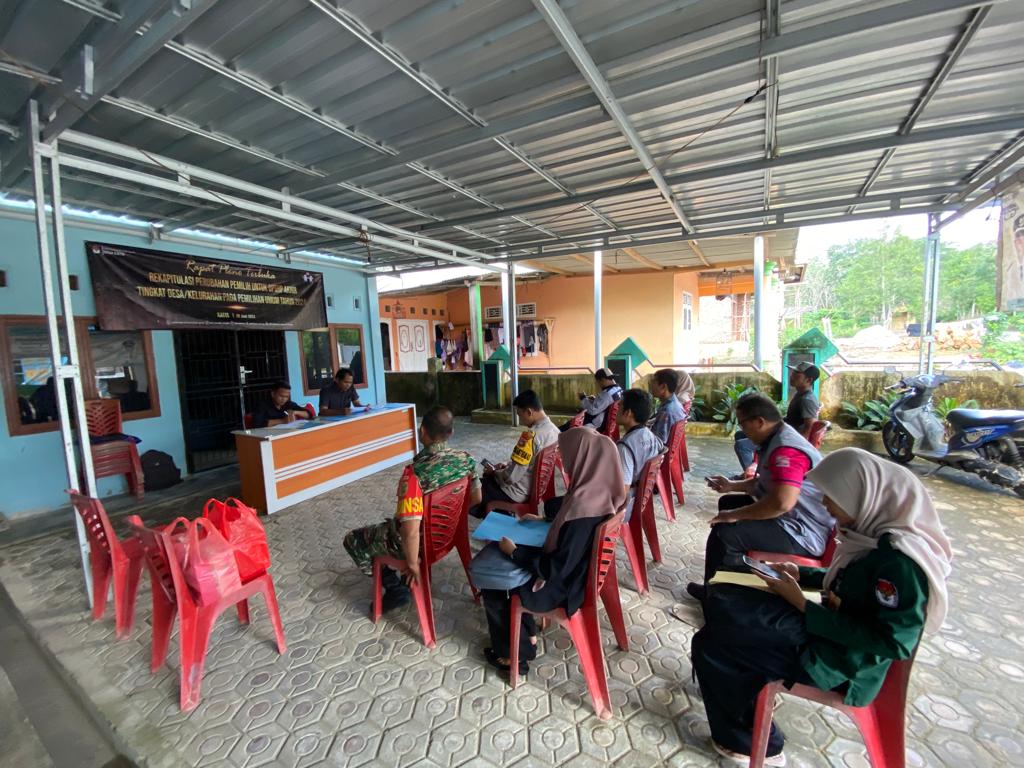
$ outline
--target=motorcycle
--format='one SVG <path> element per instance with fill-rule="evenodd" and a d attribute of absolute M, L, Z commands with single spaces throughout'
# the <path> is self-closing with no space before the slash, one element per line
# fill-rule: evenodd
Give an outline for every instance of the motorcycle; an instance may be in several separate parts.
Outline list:
<path fill-rule="evenodd" d="M 902 394 L 890 405 L 890 419 L 883 427 L 882 438 L 888 457 L 902 464 L 909 463 L 916 455 L 941 467 L 948 466 L 977 475 L 992 484 L 1011 489 L 1024 498 L 1024 411 L 1010 410 L 981 410 L 958 408 L 948 412 L 946 419 L 952 431 L 947 444 L 944 426 L 932 408 L 932 395 L 936 389 L 946 384 L 960 381 L 943 374 L 921 374 L 903 378 L 898 383 L 885 388 Z"/>

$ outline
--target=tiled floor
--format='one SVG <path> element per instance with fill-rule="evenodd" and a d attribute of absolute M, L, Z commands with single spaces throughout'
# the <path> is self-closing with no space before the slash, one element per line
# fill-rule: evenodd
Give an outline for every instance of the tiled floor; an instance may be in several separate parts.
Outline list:
<path fill-rule="evenodd" d="M 275 580 L 290 650 L 278 657 L 264 607 L 255 600 L 252 625 L 243 629 L 227 614 L 214 630 L 200 707 L 188 715 L 178 712 L 177 655 L 173 640 L 168 662 L 155 676 L 149 673 L 149 586 L 142 587 L 135 631 L 125 642 L 114 641 L 112 616 L 96 624 L 88 619 L 71 535 L 32 540 L 0 549 L 0 578 L 33 630 L 112 729 L 127 753 L 150 766 L 511 766 L 705 766 L 718 764 L 708 745 L 708 728 L 686 654 L 700 613 L 689 608 L 685 622 L 671 616 L 687 581 L 701 573 L 704 536 L 715 498 L 698 478 L 735 466 L 728 441 L 695 438 L 689 445 L 693 467 L 686 503 L 675 524 L 658 520 L 665 562 L 651 569 L 652 595 L 639 599 L 624 561 L 619 569 L 632 649 L 619 652 L 608 630 L 605 645 L 616 714 L 606 723 L 593 716 L 574 650 L 561 630 L 549 630 L 528 682 L 513 692 L 480 658 L 486 634 L 482 611 L 474 605 L 455 554 L 434 568 L 434 600 L 439 643 L 432 652 L 422 646 L 414 608 L 404 609 L 374 626 L 367 618 L 370 584 L 349 562 L 340 541 L 348 528 L 380 519 L 391 508 L 398 470 L 387 471 L 268 519 Z M 908 722 L 910 766 L 1024 766 L 1024 626 L 1018 597 L 1024 536 L 1024 502 L 952 475 L 925 479 L 944 516 L 957 555 L 947 625 L 921 647 L 913 673 Z M 867 766 L 858 733 L 835 713 L 788 700 L 776 716 L 788 735 L 787 753 L 794 766 Z M 455 442 L 481 458 L 501 459 L 517 434 L 512 429 L 459 423 Z"/>

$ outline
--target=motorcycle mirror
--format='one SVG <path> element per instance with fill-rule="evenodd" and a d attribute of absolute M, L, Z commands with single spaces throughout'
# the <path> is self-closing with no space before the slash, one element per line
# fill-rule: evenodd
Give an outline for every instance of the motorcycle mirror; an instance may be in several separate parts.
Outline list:
<path fill-rule="evenodd" d="M 898 375 L 898 372 L 896 368 L 892 366 L 886 366 L 884 369 L 884 373 L 891 375 Z"/>

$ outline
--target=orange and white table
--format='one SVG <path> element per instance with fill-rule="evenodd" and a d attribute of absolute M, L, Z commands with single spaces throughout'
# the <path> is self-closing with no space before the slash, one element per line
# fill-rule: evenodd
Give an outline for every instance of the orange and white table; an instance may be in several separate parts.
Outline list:
<path fill-rule="evenodd" d="M 273 513 L 389 467 L 410 462 L 418 449 L 415 406 L 408 404 L 385 404 L 366 412 L 360 411 L 344 417 L 330 417 L 278 427 L 235 431 L 243 501 L 261 511 Z"/>

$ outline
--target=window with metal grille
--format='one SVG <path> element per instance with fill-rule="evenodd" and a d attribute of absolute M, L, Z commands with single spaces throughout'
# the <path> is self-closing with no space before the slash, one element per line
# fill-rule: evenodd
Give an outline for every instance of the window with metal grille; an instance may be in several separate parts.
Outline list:
<path fill-rule="evenodd" d="M 683 313 L 682 317 L 683 325 L 683 330 L 687 331 L 692 329 L 693 297 L 691 293 L 687 292 L 683 292 L 682 295 Z"/>

